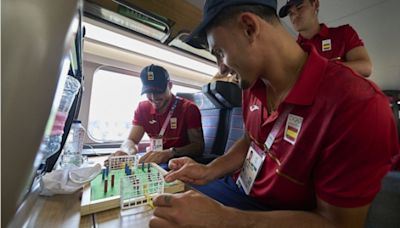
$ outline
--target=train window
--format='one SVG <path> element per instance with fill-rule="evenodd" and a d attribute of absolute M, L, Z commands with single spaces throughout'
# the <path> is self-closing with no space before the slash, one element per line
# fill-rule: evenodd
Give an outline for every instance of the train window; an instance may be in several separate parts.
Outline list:
<path fill-rule="evenodd" d="M 146 95 L 140 96 L 141 86 L 140 78 L 134 76 L 101 69 L 94 74 L 92 88 L 88 124 L 88 134 L 95 142 L 114 142 L 121 141 L 127 137 L 131 126 L 131 122 L 133 118 L 134 112 L 139 102 L 146 99 Z M 175 84 L 172 89 L 172 91 L 175 95 L 177 92 L 188 93 L 198 92 L 200 90 Z M 146 134 L 142 140 L 148 140 L 148 136 Z"/>

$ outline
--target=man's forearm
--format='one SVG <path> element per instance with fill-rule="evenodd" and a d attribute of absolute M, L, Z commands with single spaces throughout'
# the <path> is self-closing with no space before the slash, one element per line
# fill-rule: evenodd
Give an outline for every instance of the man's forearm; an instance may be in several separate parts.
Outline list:
<path fill-rule="evenodd" d="M 284 227 L 303 227 L 307 228 L 316 227 L 336 227 L 330 221 L 316 213 L 304 211 L 271 211 L 259 212 L 243 211 L 232 208 L 227 208 L 224 217 L 224 221 L 221 227 Z"/>
<path fill-rule="evenodd" d="M 175 157 L 179 157 L 186 156 L 190 157 L 195 158 L 201 155 L 203 150 L 202 147 L 203 146 L 199 143 L 194 142 L 182 147 L 175 147 Z"/>
<path fill-rule="evenodd" d="M 367 60 L 355 60 L 351 61 L 343 62 L 343 64 L 351 68 L 356 72 L 360 74 L 365 77 L 369 77 L 371 75 L 372 71 L 372 64 Z"/>
<path fill-rule="evenodd" d="M 233 172 L 241 168 L 243 164 L 243 162 L 247 154 L 247 153 L 250 143 L 246 137 L 247 136 L 244 136 L 236 142 L 229 150 L 229 151 L 222 156 L 216 159 L 208 165 L 212 172 L 209 172 L 214 175 L 211 179 L 216 179 L 225 175 Z"/>
<path fill-rule="evenodd" d="M 229 226 L 233 224 L 236 227 L 329 227 L 352 228 L 363 228 L 370 206 L 369 204 L 360 207 L 352 208 L 344 208 L 333 206 L 317 197 L 317 208 L 312 211 L 295 211 L 291 210 L 281 211 L 283 210 L 257 212 L 243 211 L 237 209 L 226 207 L 221 211 L 221 215 L 228 219 L 224 220 L 226 224 L 221 224 L 224 226 Z"/>
<path fill-rule="evenodd" d="M 190 142 L 188 145 L 181 147 L 175 147 L 175 151 L 176 151 L 174 155 L 176 157 L 188 156 L 194 158 L 201 156 L 204 150 L 204 140 L 203 135 L 202 128 L 196 128 L 192 129 L 188 129 L 187 134 L 188 132 L 188 137 Z"/>
<path fill-rule="evenodd" d="M 365 47 L 363 46 L 359 46 L 347 52 L 345 57 L 346 61 L 342 63 L 360 74 L 365 77 L 369 77 L 371 75 L 372 71 L 372 63 L 370 59 L 367 51 Z"/>

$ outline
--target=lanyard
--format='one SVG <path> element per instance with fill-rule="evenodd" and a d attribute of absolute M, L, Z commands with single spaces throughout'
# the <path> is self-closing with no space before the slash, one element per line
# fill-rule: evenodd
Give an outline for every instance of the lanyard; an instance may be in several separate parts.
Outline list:
<path fill-rule="evenodd" d="M 277 119 L 264 144 L 268 151 L 271 149 L 272 145 L 273 144 L 278 133 L 288 115 L 293 108 L 293 106 L 291 105 L 286 107 L 281 115 L 279 115 L 278 119 Z"/>
<path fill-rule="evenodd" d="M 159 133 L 159 138 L 162 138 L 165 132 L 169 121 L 172 116 L 175 109 L 177 105 L 178 101 L 178 100 L 182 99 L 180 97 L 176 97 L 174 102 L 172 106 L 169 111 L 168 115 L 163 124 L 162 128 Z"/>
<path fill-rule="evenodd" d="M 253 141 L 251 144 L 242 168 L 236 183 L 239 187 L 243 189 L 246 194 L 249 195 L 252 188 L 254 184 L 256 178 L 264 163 L 265 159 L 265 153 L 260 153 L 255 143 Z M 285 120 L 289 114 L 293 107 L 291 105 L 286 107 L 282 113 L 280 114 L 267 138 L 266 142 L 264 144 L 268 151 L 269 151 L 277 135 Z"/>

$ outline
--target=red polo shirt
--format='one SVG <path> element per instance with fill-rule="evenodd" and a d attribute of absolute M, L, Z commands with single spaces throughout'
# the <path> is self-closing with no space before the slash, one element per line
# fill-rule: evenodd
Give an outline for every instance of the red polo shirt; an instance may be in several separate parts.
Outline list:
<path fill-rule="evenodd" d="M 189 144 L 190 143 L 187 132 L 188 129 L 196 129 L 201 128 L 201 115 L 197 106 L 187 99 L 181 98 L 177 105 L 164 134 L 163 141 L 164 150 L 173 147 L 181 147 Z M 176 98 L 174 95 L 168 107 L 163 113 L 157 113 L 153 105 L 148 101 L 144 101 L 140 102 L 135 112 L 133 122 L 132 120 L 133 125 L 142 126 L 147 134 L 152 138 L 157 138 L 166 118 L 167 118 L 169 111 L 173 104 Z"/>
<path fill-rule="evenodd" d="M 337 207 L 357 207 L 365 205 L 371 202 L 380 188 L 381 179 L 391 167 L 391 158 L 399 152 L 396 129 L 391 111 L 387 99 L 374 83 L 355 74 L 350 68 L 326 59 L 319 56 L 314 48 L 304 46 L 310 54 L 295 85 L 279 107 L 277 112 L 267 115 L 266 87 L 260 79 L 250 88 L 243 92 L 243 115 L 246 129 L 252 139 L 259 145 L 263 145 L 279 114 L 283 112 L 289 104 L 293 106 L 290 114 L 303 118 L 301 126 L 296 136 L 291 135 L 297 140 L 293 145 L 284 138 L 286 119 L 281 127 L 258 175 L 250 194 L 272 208 L 309 210 L 316 207 L 316 196 Z"/>
<path fill-rule="evenodd" d="M 364 46 L 363 42 L 359 37 L 355 30 L 348 24 L 333 28 L 329 28 L 324 24 L 320 24 L 320 30 L 318 34 L 317 34 L 309 40 L 303 37 L 299 34 L 297 42 L 302 46 L 306 44 L 311 44 L 315 47 L 319 54 L 328 59 L 335 59 L 340 57 L 342 61 L 346 61 L 345 55 L 349 51 L 356 47 Z"/>

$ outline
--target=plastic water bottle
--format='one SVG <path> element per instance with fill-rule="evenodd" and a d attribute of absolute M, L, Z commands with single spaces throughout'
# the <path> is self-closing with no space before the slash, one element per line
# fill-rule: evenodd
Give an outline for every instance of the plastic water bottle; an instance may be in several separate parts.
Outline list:
<path fill-rule="evenodd" d="M 72 164 L 79 167 L 82 165 L 82 158 L 83 142 L 85 134 L 85 130 L 82 125 L 80 120 L 74 120 L 71 126 L 71 129 L 66 143 L 62 160 L 62 166 L 64 166 L 68 164 Z"/>
<path fill-rule="evenodd" d="M 65 86 L 63 91 L 62 98 L 61 98 L 58 110 L 59 113 L 65 113 L 67 117 L 69 112 L 69 111 L 76 95 L 79 90 L 80 86 L 80 84 L 78 80 L 73 77 L 69 76 L 68 75 L 65 84 Z"/>
<path fill-rule="evenodd" d="M 62 136 L 64 132 L 64 128 L 66 120 L 75 97 L 79 90 L 80 84 L 78 80 L 70 76 L 67 76 L 59 106 L 58 107 L 53 126 L 50 135 L 44 136 L 40 149 L 45 159 L 57 152 L 60 148 L 61 144 Z"/>
<path fill-rule="evenodd" d="M 40 146 L 40 149 L 43 155 L 44 155 L 44 159 L 46 159 L 52 155 L 60 149 L 62 137 L 61 135 L 52 135 L 44 137 Z"/>

